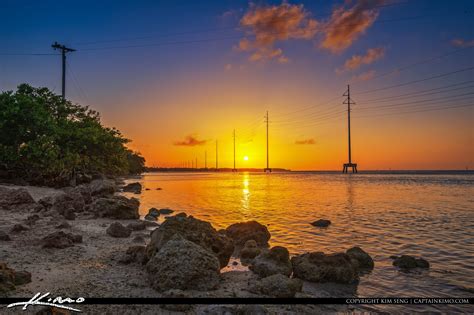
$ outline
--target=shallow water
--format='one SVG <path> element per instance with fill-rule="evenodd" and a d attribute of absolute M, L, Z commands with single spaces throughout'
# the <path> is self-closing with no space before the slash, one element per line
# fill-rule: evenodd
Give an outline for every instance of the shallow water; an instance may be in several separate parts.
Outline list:
<path fill-rule="evenodd" d="M 292 254 L 314 251 L 334 252 L 343 251 L 353 246 L 359 246 L 371 254 L 375 261 L 376 267 L 370 274 L 363 276 L 354 294 L 361 297 L 465 297 L 474 295 L 465 289 L 474 289 L 474 174 L 380 174 L 292 173 L 271 174 L 253 173 L 148 173 L 139 179 L 145 188 L 139 198 L 141 202 L 140 214 L 145 215 L 150 207 L 171 208 L 211 222 L 216 229 L 224 228 L 235 222 L 255 220 L 267 225 L 271 233 L 271 245 L 286 246 Z M 390 255 L 408 254 L 425 257 L 432 265 L 429 270 L 404 273 L 392 266 Z M 474 311 L 470 306 L 445 305 L 416 307 L 421 311 Z M 332 225 L 325 229 L 313 227 L 310 222 L 320 218 L 332 220 Z M 390 306 L 379 306 L 378 310 L 391 311 Z"/>

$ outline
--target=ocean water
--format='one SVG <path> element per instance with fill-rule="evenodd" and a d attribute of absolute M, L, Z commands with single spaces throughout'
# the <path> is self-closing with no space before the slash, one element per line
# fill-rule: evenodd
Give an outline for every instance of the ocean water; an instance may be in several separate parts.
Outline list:
<path fill-rule="evenodd" d="M 292 255 L 312 251 L 322 251 L 328 253 L 344 251 L 353 246 L 360 246 L 375 259 L 375 270 L 362 276 L 358 285 L 349 294 L 360 297 L 468 297 L 474 294 L 474 175 L 470 173 L 404 173 L 390 174 L 385 173 L 350 174 L 328 173 L 148 173 L 128 181 L 140 181 L 144 187 L 142 195 L 134 195 L 141 200 L 140 214 L 145 215 L 150 207 L 169 208 L 189 214 L 203 220 L 210 221 L 216 229 L 224 228 L 233 223 L 254 220 L 267 225 L 271 235 L 271 246 L 279 245 L 287 248 Z M 403 272 L 392 266 L 390 256 L 402 254 L 421 256 L 430 261 L 431 269 Z M 474 311 L 471 306 L 448 305 L 422 305 L 416 309 L 422 311 Z M 315 228 L 309 223 L 321 218 L 329 219 L 333 223 L 327 228 Z M 379 310 L 392 311 L 391 306 L 380 306 Z M 341 291 L 341 297 L 349 296 L 347 292 Z"/>

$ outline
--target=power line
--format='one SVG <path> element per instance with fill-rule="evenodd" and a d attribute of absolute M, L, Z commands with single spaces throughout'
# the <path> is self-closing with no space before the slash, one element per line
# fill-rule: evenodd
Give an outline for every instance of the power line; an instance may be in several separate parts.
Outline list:
<path fill-rule="evenodd" d="M 430 77 L 417 80 L 415 80 L 394 85 L 389 86 L 370 90 L 363 91 L 355 94 L 359 95 L 366 94 L 398 87 L 404 86 L 416 83 L 422 82 L 439 78 L 463 72 L 470 71 L 474 69 L 474 67 L 467 67 L 469 68 L 465 68 L 450 72 L 437 75 Z"/>
<path fill-rule="evenodd" d="M 373 117 L 388 116 L 404 114 L 415 113 L 425 112 L 441 110 L 446 110 L 460 108 L 469 107 L 474 106 L 474 102 L 470 104 L 459 105 L 453 106 L 447 106 L 431 108 L 417 110 L 411 111 L 399 112 L 385 113 L 370 115 L 355 116 L 355 118 L 366 118 Z"/>
<path fill-rule="evenodd" d="M 413 67 L 420 65 L 425 64 L 431 61 L 441 59 L 460 52 L 470 49 L 472 49 L 474 46 L 470 46 L 468 47 L 464 47 L 457 49 L 451 51 L 443 54 L 420 60 L 414 63 L 404 66 L 395 68 L 395 69 L 389 71 L 373 77 L 369 79 L 364 81 L 365 82 L 373 80 L 379 78 L 384 77 L 391 74 L 398 73 Z M 360 82 L 354 82 L 350 84 L 358 84 L 362 82 Z"/>
<path fill-rule="evenodd" d="M 405 98 L 405 96 L 411 96 L 418 97 L 424 95 L 428 95 L 432 94 L 443 93 L 456 90 L 468 88 L 474 86 L 469 86 L 461 87 L 456 89 L 452 89 L 445 91 L 437 91 L 439 90 L 443 90 L 448 88 L 466 84 L 474 82 L 474 80 L 469 80 L 463 82 L 449 85 L 430 89 L 423 90 L 415 92 L 408 93 L 391 96 L 365 100 L 360 100 L 361 103 L 374 102 L 383 102 L 387 100 L 391 100 L 397 98 Z M 429 92 L 432 91 L 436 91 L 432 93 L 426 93 L 424 92 Z"/>

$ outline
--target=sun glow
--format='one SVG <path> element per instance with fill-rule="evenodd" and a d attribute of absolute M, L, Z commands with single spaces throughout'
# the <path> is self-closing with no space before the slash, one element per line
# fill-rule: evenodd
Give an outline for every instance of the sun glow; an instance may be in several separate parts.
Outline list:
<path fill-rule="evenodd" d="M 248 156 L 244 156 L 243 160 L 244 158 L 244 161 L 248 161 L 249 160 Z"/>

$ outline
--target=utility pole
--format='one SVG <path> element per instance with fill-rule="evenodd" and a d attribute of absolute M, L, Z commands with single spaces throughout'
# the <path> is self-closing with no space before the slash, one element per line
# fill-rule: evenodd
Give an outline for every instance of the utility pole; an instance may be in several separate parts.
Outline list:
<path fill-rule="evenodd" d="M 66 53 L 76 51 L 75 49 L 69 48 L 64 45 L 61 45 L 56 42 L 52 44 L 52 48 L 56 50 L 56 49 L 61 50 L 62 60 L 62 98 L 65 99 L 66 78 Z"/>
<path fill-rule="evenodd" d="M 348 116 L 348 163 L 344 163 L 343 166 L 343 173 L 347 173 L 349 168 L 352 168 L 352 173 L 357 173 L 357 163 L 352 163 L 351 156 L 351 128 L 350 119 L 351 105 L 355 105 L 355 102 L 353 102 L 350 96 L 350 84 L 349 86 L 348 84 L 346 93 L 342 94 L 348 98 L 343 102 L 343 104 L 347 104 Z"/>
<path fill-rule="evenodd" d="M 215 160 L 216 166 L 216 171 L 218 171 L 218 140 L 216 140 L 216 162 Z"/>
<path fill-rule="evenodd" d="M 266 167 L 264 170 L 264 172 L 270 172 L 272 171 L 270 167 L 269 169 L 269 114 L 267 110 L 265 118 L 266 126 L 266 157 L 267 155 L 266 163 Z"/>
<path fill-rule="evenodd" d="M 233 156 L 234 160 L 233 169 L 232 171 L 234 172 L 238 171 L 236 169 L 236 145 L 235 143 L 236 139 L 235 128 L 233 131 Z"/>
<path fill-rule="evenodd" d="M 207 171 L 207 149 L 205 152 L 205 168 Z"/>
<path fill-rule="evenodd" d="M 196 170 L 198 168 L 197 163 L 198 165 L 197 160 L 197 158 L 195 158 L 195 162 L 196 160 L 195 165 Z"/>

